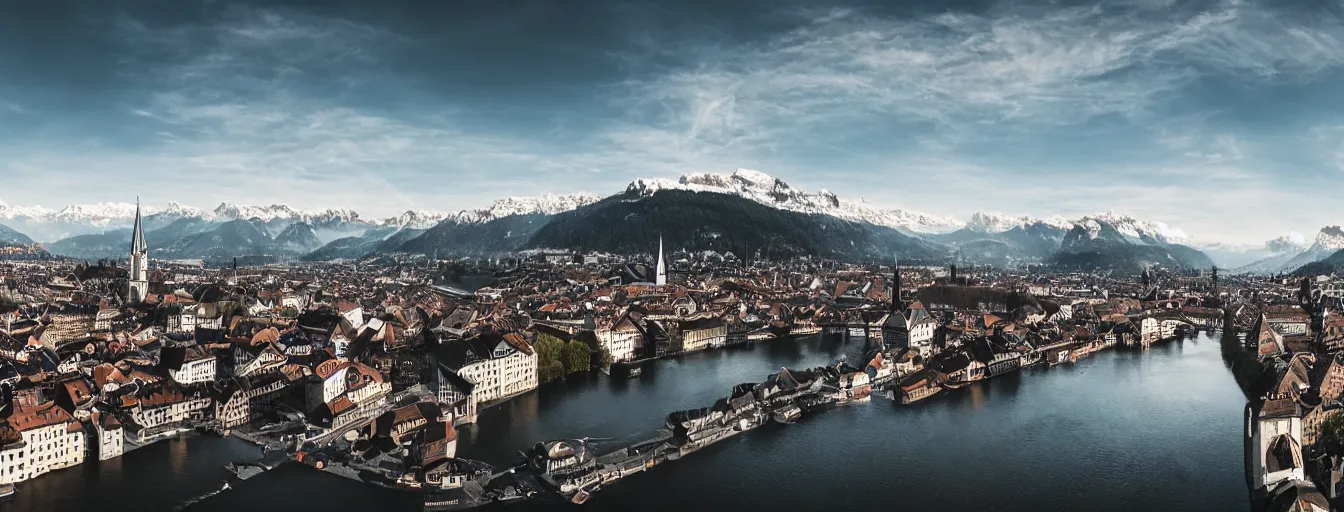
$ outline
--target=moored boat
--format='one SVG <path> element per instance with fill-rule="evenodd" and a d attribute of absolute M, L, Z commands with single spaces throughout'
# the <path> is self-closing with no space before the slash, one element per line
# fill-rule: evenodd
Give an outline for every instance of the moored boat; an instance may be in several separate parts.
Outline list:
<path fill-rule="evenodd" d="M 7 498 L 15 495 L 17 491 L 16 492 L 16 487 L 12 484 L 0 484 L 0 498 Z"/>

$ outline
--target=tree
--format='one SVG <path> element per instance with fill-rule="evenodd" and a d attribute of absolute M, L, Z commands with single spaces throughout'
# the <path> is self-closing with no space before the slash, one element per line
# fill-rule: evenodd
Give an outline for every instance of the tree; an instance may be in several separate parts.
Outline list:
<path fill-rule="evenodd" d="M 563 360 L 567 373 L 586 372 L 590 370 L 591 360 L 590 350 L 586 344 L 576 341 L 572 341 L 564 346 L 564 355 Z"/>
<path fill-rule="evenodd" d="M 614 361 L 612 356 L 609 350 L 604 347 L 600 351 L 600 355 L 601 365 L 605 367 L 610 367 Z"/>
<path fill-rule="evenodd" d="M 566 369 L 562 354 L 565 348 L 564 342 L 556 337 L 542 333 L 537 333 L 533 344 L 538 356 L 538 376 L 539 382 L 548 382 L 563 378 L 566 373 Z"/>
<path fill-rule="evenodd" d="M 1321 426 L 1318 442 L 1326 453 L 1337 456 L 1344 455 L 1344 415 L 1337 410 L 1330 413 Z"/>

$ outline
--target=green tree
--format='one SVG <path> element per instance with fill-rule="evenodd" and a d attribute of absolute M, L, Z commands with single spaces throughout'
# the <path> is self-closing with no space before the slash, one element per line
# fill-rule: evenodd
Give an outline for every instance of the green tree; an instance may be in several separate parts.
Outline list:
<path fill-rule="evenodd" d="M 572 341 L 564 346 L 564 366 L 569 374 L 590 371 L 591 359 L 589 348 L 586 344 L 576 341 Z"/>
<path fill-rule="evenodd" d="M 602 348 L 600 351 L 600 355 L 601 365 L 605 367 L 610 367 L 614 361 L 612 356 L 607 348 Z"/>
<path fill-rule="evenodd" d="M 564 378 L 566 371 L 563 355 L 566 344 L 561 340 L 548 334 L 538 333 L 534 339 L 533 344 L 538 356 L 538 380 L 542 383 Z"/>
<path fill-rule="evenodd" d="M 1318 438 L 1318 442 L 1326 453 L 1333 455 L 1344 455 L 1344 415 L 1337 410 L 1331 413 L 1322 424 Z"/>

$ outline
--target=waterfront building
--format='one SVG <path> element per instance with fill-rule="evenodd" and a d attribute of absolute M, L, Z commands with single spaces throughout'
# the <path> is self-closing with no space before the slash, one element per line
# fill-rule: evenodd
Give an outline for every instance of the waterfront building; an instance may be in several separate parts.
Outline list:
<path fill-rule="evenodd" d="M 935 372 L 927 369 L 920 369 L 908 375 L 901 379 L 895 389 L 897 396 L 892 397 L 902 404 L 909 404 L 919 401 L 935 394 L 943 389 L 938 384 Z"/>
<path fill-rule="evenodd" d="M 247 424 L 265 410 L 268 402 L 285 389 L 289 382 L 285 374 L 276 372 L 249 377 L 236 377 L 225 382 L 215 399 L 215 419 L 220 428 L 229 429 Z"/>
<path fill-rule="evenodd" d="M 632 360 L 636 358 L 637 348 L 642 338 L 640 331 L 634 324 L 627 315 L 623 315 L 609 327 L 598 328 L 595 332 L 599 344 L 611 357 L 613 362 L 623 362 Z"/>
<path fill-rule="evenodd" d="M 509 333 L 504 335 L 485 334 L 469 340 L 456 340 L 439 343 L 439 355 L 441 363 L 464 379 L 472 383 L 473 393 L 478 403 L 488 402 L 514 396 L 534 389 L 538 386 L 537 369 L 537 355 L 530 344 L 517 333 Z"/>
<path fill-rule="evenodd" d="M 148 248 L 144 237 L 143 226 L 139 204 L 137 199 L 136 211 L 132 235 L 132 242 L 130 252 L 130 263 L 128 282 L 128 302 L 133 303 L 143 302 L 148 295 L 149 288 L 148 277 Z"/>
<path fill-rule="evenodd" d="M 52 402 L 35 404 L 27 400 L 16 399 L 10 405 L 13 409 L 12 414 L 4 420 L 0 431 L 0 484 L 10 484 L 28 480 L 54 470 L 76 466 L 84 461 L 86 450 L 85 430 L 75 418 Z"/>
<path fill-rule="evenodd" d="M 1259 414 L 1255 419 L 1255 426 L 1252 436 L 1252 483 L 1255 489 L 1263 489 L 1288 480 L 1301 480 L 1305 478 L 1301 447 L 1302 428 L 1301 430 L 1302 411 L 1298 403 L 1290 398 L 1279 398 L 1265 401 Z"/>
<path fill-rule="evenodd" d="M 1161 340 L 1162 326 L 1160 321 L 1156 317 L 1149 316 L 1144 318 L 1139 322 L 1140 326 L 1140 337 L 1142 346 L 1146 347 Z"/>
<path fill-rule="evenodd" d="M 727 327 L 721 319 L 713 317 L 681 323 L 682 341 L 682 352 L 692 352 L 712 347 L 720 347 L 726 344 L 727 334 Z"/>
<path fill-rule="evenodd" d="M 446 365 L 441 363 L 431 355 L 429 380 L 431 391 L 435 394 L 439 403 L 448 409 L 444 413 L 450 415 L 453 425 L 474 424 L 477 419 L 477 398 L 474 392 L 475 384 L 467 380 Z"/>
<path fill-rule="evenodd" d="M 150 391 L 134 399 L 135 405 L 130 411 L 131 424 L 125 429 L 127 437 L 137 443 L 144 444 L 159 438 L 173 436 L 179 431 L 190 429 L 190 422 L 203 420 L 209 414 L 214 403 L 210 397 L 198 394 L 187 394 L 176 386 L 158 384 Z"/>
<path fill-rule="evenodd" d="M 121 424 L 114 415 L 95 410 L 93 410 L 90 417 L 97 439 L 96 451 L 99 461 L 106 461 L 121 456 L 124 450 L 124 441 L 125 435 Z"/>

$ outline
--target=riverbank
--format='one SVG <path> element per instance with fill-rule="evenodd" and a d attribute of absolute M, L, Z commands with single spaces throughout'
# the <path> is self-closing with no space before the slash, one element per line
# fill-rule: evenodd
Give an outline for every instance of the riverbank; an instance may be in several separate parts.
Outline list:
<path fill-rule="evenodd" d="M 1202 335 L 1195 339 L 1163 344 L 1146 351 L 1104 351 L 1070 365 L 1027 371 L 982 382 L 906 407 L 881 399 L 812 416 L 789 426 L 769 424 L 603 490 L 583 507 L 588 510 L 780 509 L 801 511 L 845 507 L 890 507 L 894 502 L 913 510 L 942 508 L 1004 512 L 1047 510 L 1140 510 L 1247 511 L 1240 436 L 1244 399 L 1222 361 L 1217 340 Z M 844 354 L 852 362 L 864 353 L 862 343 L 812 339 L 699 353 L 650 363 L 639 380 L 611 379 L 597 372 L 544 388 L 489 410 L 476 427 L 460 430 L 459 455 L 502 466 L 517 461 L 518 451 L 542 439 L 584 435 L 622 437 L 661 424 L 667 412 L 710 404 L 737 383 L 758 381 L 783 366 L 803 368 L 825 364 Z M 14 500 L 0 504 L 0 510 L 77 510 L 112 503 L 129 510 L 164 510 L 219 487 L 227 462 L 256 458 L 259 449 L 239 440 L 203 436 L 162 442 L 86 470 L 61 471 L 29 482 Z M 421 510 L 417 495 L 364 485 L 292 463 L 241 483 L 186 510 L 282 512 L 334 509 Z M 528 510 L 571 510 L 570 505 L 530 500 Z M 159 481 L 151 490 L 133 482 Z"/>

